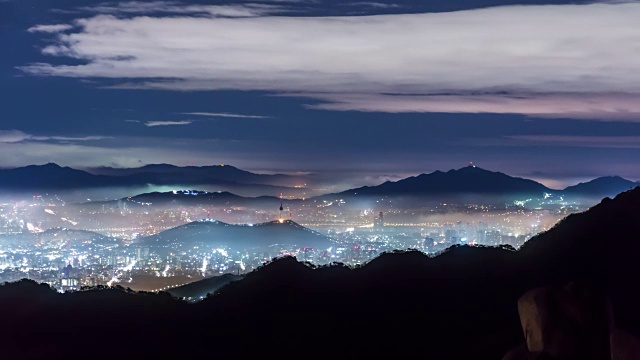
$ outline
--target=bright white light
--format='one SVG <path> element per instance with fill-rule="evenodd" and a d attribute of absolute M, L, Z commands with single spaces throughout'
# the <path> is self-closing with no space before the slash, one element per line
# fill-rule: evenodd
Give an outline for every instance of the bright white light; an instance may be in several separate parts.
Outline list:
<path fill-rule="evenodd" d="M 203 258 L 202 266 L 201 271 L 203 276 L 205 276 L 206 272 L 206 270 L 208 263 L 206 256 L 205 258 Z"/>
<path fill-rule="evenodd" d="M 220 254 L 225 257 L 228 257 L 229 256 L 227 251 L 221 248 L 219 248 L 215 250 Z"/>

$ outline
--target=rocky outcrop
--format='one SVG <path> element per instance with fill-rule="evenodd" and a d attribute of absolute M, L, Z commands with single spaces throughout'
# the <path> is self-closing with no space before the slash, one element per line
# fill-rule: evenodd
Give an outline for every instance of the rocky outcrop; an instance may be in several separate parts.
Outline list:
<path fill-rule="evenodd" d="M 504 356 L 503 360 L 555 359 L 560 360 L 640 360 L 640 341 L 631 335 L 614 327 L 610 308 L 603 290 L 590 284 L 572 282 L 563 287 L 555 286 L 536 288 L 525 293 L 518 301 L 518 309 L 526 344 L 510 351 Z"/>
<path fill-rule="evenodd" d="M 626 332 L 619 329 L 614 329 L 611 334 L 611 360 L 640 360 L 640 340 Z"/>

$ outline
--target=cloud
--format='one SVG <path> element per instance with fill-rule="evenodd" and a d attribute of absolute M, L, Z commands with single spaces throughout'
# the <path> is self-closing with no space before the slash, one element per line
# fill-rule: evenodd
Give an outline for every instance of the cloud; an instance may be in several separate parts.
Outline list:
<path fill-rule="evenodd" d="M 66 31 L 72 29 L 73 27 L 72 25 L 64 24 L 57 24 L 53 25 L 39 25 L 31 27 L 26 31 L 31 32 L 35 32 L 54 33 Z"/>
<path fill-rule="evenodd" d="M 191 124 L 193 122 L 189 121 L 148 121 L 143 124 L 148 127 L 166 126 L 187 125 Z"/>
<path fill-rule="evenodd" d="M 104 166 L 105 162 L 121 167 L 135 167 L 140 166 L 140 160 L 144 164 L 165 162 L 169 163 L 182 164 L 191 161 L 197 161 L 204 164 L 207 160 L 211 161 L 211 153 L 207 154 L 203 151 L 190 149 L 183 144 L 179 144 L 174 147 L 160 148 L 152 146 L 141 139 L 136 140 L 126 145 L 115 147 L 94 146 L 83 143 L 62 144 L 58 143 L 38 142 L 0 143 L 0 152 L 7 155 L 2 158 L 2 167 L 24 166 L 26 164 L 36 164 L 50 162 L 76 167 Z M 132 143 L 141 144 L 138 146 L 131 146 Z M 150 142 L 158 139 L 145 139 Z"/>
<path fill-rule="evenodd" d="M 205 116 L 209 117 L 230 118 L 237 118 L 256 119 L 260 119 L 271 118 L 268 116 L 252 115 L 248 115 L 228 113 L 220 113 L 200 112 L 189 112 L 185 113 L 180 113 L 184 115 Z"/>
<path fill-rule="evenodd" d="M 108 139 L 112 137 L 104 136 L 86 136 L 82 137 L 60 136 L 37 136 L 30 134 L 24 132 L 19 130 L 0 130 L 0 143 L 17 143 L 27 141 L 52 141 L 50 140 L 59 141 L 69 142 L 80 141 L 94 141 Z"/>
<path fill-rule="evenodd" d="M 254 3 L 227 5 L 198 5 L 186 4 L 174 1 L 152 1 L 148 2 L 132 1 L 127 2 L 111 2 L 99 4 L 94 6 L 82 7 L 81 10 L 95 13 L 108 14 L 156 14 L 185 15 L 193 15 L 219 17 L 247 17 L 262 16 L 274 13 L 281 12 L 287 10 L 283 6 L 270 4 L 258 4 Z"/>
<path fill-rule="evenodd" d="M 236 165 L 246 169 L 261 169 L 284 170 L 295 169 L 292 161 L 282 161 L 282 157 L 290 152 L 284 149 L 275 156 L 264 156 L 265 143 L 247 142 L 232 140 L 161 137 L 131 137 L 123 136 L 102 142 L 89 142 L 67 143 L 35 141 L 25 141 L 12 143 L 0 142 L 0 151 L 3 155 L 0 166 L 5 167 L 23 166 L 27 164 L 37 164 L 51 162 L 74 167 L 94 167 L 109 164 L 119 167 L 137 167 L 141 164 L 166 163 L 181 165 L 193 163 L 204 165 L 225 163 Z M 296 159 L 308 157 L 300 154 L 289 155 Z"/>
<path fill-rule="evenodd" d="M 91 136 L 79 137 L 57 136 L 32 136 L 32 138 L 31 139 L 39 141 L 55 140 L 60 141 L 94 141 L 108 139 L 112 138 L 113 137 L 105 136 Z"/>
<path fill-rule="evenodd" d="M 190 13 L 169 17 L 139 16 L 124 18 L 102 15 L 76 21 L 79 31 L 56 35 L 55 43 L 42 49 L 43 54 L 74 59 L 69 65 L 34 63 L 20 68 L 31 75 L 116 79 L 118 88 L 157 89 L 180 91 L 221 90 L 258 90 L 319 100 L 310 108 L 342 111 L 506 113 L 631 121 L 640 121 L 640 47 L 631 44 L 640 44 L 640 3 L 526 6 L 508 6 L 444 13 L 412 14 L 342 17 L 287 17 L 283 16 L 231 17 L 197 16 Z"/>
<path fill-rule="evenodd" d="M 556 135 L 521 135 L 517 136 L 508 136 L 506 138 L 524 146 L 530 146 L 534 145 L 541 146 L 580 147 L 593 148 L 605 148 L 640 149 L 640 136 L 578 136 Z"/>
<path fill-rule="evenodd" d="M 343 5 L 354 6 L 360 6 L 376 8 L 381 9 L 397 8 L 401 7 L 398 4 L 392 3 L 367 2 L 355 2 L 351 3 L 347 3 Z"/>
<path fill-rule="evenodd" d="M 557 93 L 535 93 L 521 94 L 489 93 L 414 95 L 350 94 L 315 94 L 314 97 L 325 102 L 305 106 L 310 109 L 340 111 L 374 111 L 394 113 L 419 112 L 452 113 L 485 113 L 508 114 L 524 114 L 547 118 L 571 118 L 609 121 L 624 121 L 629 120 L 640 121 L 640 98 L 639 94 L 619 93 Z"/>
<path fill-rule="evenodd" d="M 18 130 L 0 130 L 0 143 L 14 143 L 23 141 L 27 140 L 32 136 L 30 135 Z"/>
<path fill-rule="evenodd" d="M 459 146 L 500 147 L 538 147 L 546 149 L 560 147 L 586 148 L 603 149 L 640 149 L 640 136 L 609 136 L 587 135 L 511 135 L 494 138 L 481 138 L 456 140 L 455 143 Z"/>

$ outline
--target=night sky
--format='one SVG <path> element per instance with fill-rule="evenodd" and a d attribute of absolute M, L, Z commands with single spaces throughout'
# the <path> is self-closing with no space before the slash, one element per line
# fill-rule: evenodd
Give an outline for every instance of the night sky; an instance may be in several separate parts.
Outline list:
<path fill-rule="evenodd" d="M 0 105 L 0 168 L 51 162 L 81 168 L 100 166 L 132 167 L 152 163 L 207 165 L 223 163 L 258 172 L 313 172 L 366 184 L 427 172 L 463 167 L 470 161 L 484 168 L 535 179 L 555 188 L 602 175 L 617 175 L 640 180 L 640 2 L 522 1 L 485 0 L 370 2 L 284 0 L 263 2 L 119 2 L 20 0 L 0 0 Z"/>

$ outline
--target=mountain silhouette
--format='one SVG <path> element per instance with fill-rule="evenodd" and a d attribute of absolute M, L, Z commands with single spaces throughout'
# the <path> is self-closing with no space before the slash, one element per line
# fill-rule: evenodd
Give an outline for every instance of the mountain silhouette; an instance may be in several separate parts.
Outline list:
<path fill-rule="evenodd" d="M 612 197 L 623 192 L 634 188 L 638 186 L 638 184 L 618 176 L 608 176 L 606 177 L 600 177 L 587 182 L 581 183 L 566 188 L 561 192 L 566 195 L 589 197 L 597 198 L 601 199 L 605 197 Z"/>
<path fill-rule="evenodd" d="M 100 175 L 105 175 L 117 177 L 126 177 L 140 181 L 163 184 L 176 184 L 183 183 L 187 180 L 191 184 L 204 184 L 224 182 L 271 185 L 290 186 L 298 185 L 302 182 L 300 178 L 288 175 L 280 174 L 258 174 L 239 169 L 231 165 L 191 166 L 182 167 L 168 164 L 153 164 L 135 168 L 115 168 L 105 167 L 89 169 L 92 173 Z"/>
<path fill-rule="evenodd" d="M 238 169 L 232 166 L 177 167 L 172 165 L 150 165 L 140 168 L 122 169 L 102 168 L 94 173 L 60 166 L 56 164 L 51 163 L 44 165 L 33 165 L 11 169 L 0 169 L 0 190 L 36 190 L 40 191 L 76 189 L 117 186 L 140 186 L 149 184 L 160 185 L 216 185 L 224 187 L 245 187 L 250 186 L 276 190 L 289 188 L 284 184 L 299 184 L 300 180 L 294 177 L 286 175 L 269 175 L 257 174 Z"/>
<path fill-rule="evenodd" d="M 579 278 L 591 279 L 606 287 L 614 308 L 614 316 L 617 323 L 640 330 L 640 313 L 636 308 L 640 300 L 640 292 L 635 284 L 640 273 L 640 263 L 637 259 L 640 249 L 640 187 L 620 194 L 613 199 L 605 198 L 602 202 L 583 213 L 570 215 L 548 231 L 534 237 L 524 244 L 518 253 L 526 272 L 535 275 L 537 284 L 545 284 L 551 282 L 564 282 Z"/>
<path fill-rule="evenodd" d="M 240 251 L 248 249 L 255 249 L 268 248 L 275 244 L 321 249 L 325 249 L 333 245 L 332 241 L 320 233 L 304 227 L 290 220 L 277 221 L 255 224 L 245 224 L 239 225 L 226 223 L 214 220 L 202 220 L 173 228 L 152 236 L 141 239 L 142 244 L 158 247 L 164 247 L 177 244 L 181 246 L 191 247 L 201 245 L 206 245 L 212 247 L 226 247 Z"/>
<path fill-rule="evenodd" d="M 168 192 L 157 192 L 145 193 L 134 196 L 112 201 L 90 202 L 83 204 L 86 206 L 111 206 L 116 207 L 125 202 L 129 207 L 144 206 L 197 206 L 201 205 L 218 206 L 238 206 L 269 207 L 273 208 L 280 203 L 280 198 L 273 196 L 244 197 L 225 191 L 216 191 L 212 192 L 193 190 L 177 190 Z M 283 200 L 285 204 L 301 200 Z"/>
<path fill-rule="evenodd" d="M 62 167 L 53 163 L 49 163 L 44 165 L 32 165 L 24 167 L 11 169 L 0 169 L 0 189 L 4 190 L 11 189 L 32 189 L 36 190 L 59 189 L 66 189 L 108 186 L 112 184 L 112 179 L 107 176 L 94 175 L 87 172 L 66 167 Z"/>
<path fill-rule="evenodd" d="M 303 177 L 280 174 L 269 175 L 252 173 L 229 165 L 181 167 L 167 164 L 155 164 L 134 168 L 94 168 L 89 171 L 78 170 L 50 163 L 45 165 L 33 165 L 11 169 L 0 169 L 0 192 L 27 191 L 56 191 L 78 189 L 118 187 L 135 187 L 152 185 L 183 186 L 213 186 L 221 190 L 239 192 L 253 196 L 266 194 L 275 195 L 284 192 L 302 197 L 305 190 L 303 185 L 308 181 Z M 558 190 L 550 189 L 536 181 L 516 177 L 471 166 L 455 170 L 439 171 L 407 178 L 394 182 L 388 181 L 376 186 L 365 186 L 337 193 L 318 196 L 307 200 L 346 198 L 399 197 L 412 198 L 429 198 L 435 201 L 477 200 L 498 203 L 510 202 L 516 199 L 543 198 L 545 193 L 592 199 L 615 195 L 638 185 L 628 180 L 616 176 L 604 177 Z M 140 200 L 148 198 L 147 202 L 162 202 L 170 199 L 170 194 L 149 193 L 138 195 Z M 232 200 L 244 204 L 258 206 L 269 197 L 260 196 L 245 199 L 237 198 Z M 218 200 L 212 192 L 211 200 L 215 202 L 233 194 L 220 195 Z M 197 203 L 194 198 L 191 203 Z"/>
<path fill-rule="evenodd" d="M 439 198 L 454 195 L 522 196 L 523 195 L 541 197 L 547 192 L 554 191 L 539 183 L 532 180 L 514 177 L 498 172 L 493 172 L 473 166 L 469 166 L 445 172 L 437 171 L 427 174 L 423 174 L 393 182 L 389 181 L 377 186 L 368 186 L 345 191 L 338 194 L 339 195 L 352 197 L 357 196 L 363 197 L 368 196 L 434 196 Z"/>

